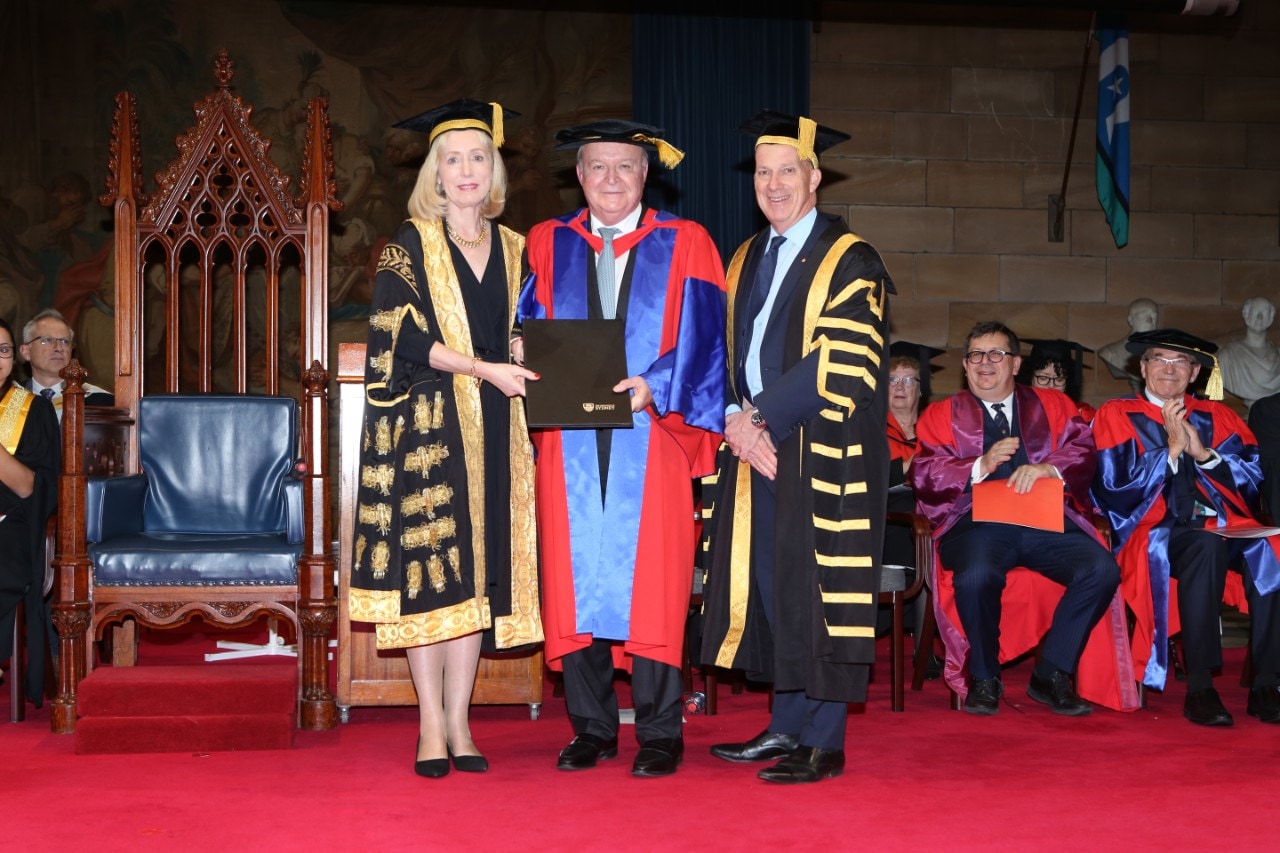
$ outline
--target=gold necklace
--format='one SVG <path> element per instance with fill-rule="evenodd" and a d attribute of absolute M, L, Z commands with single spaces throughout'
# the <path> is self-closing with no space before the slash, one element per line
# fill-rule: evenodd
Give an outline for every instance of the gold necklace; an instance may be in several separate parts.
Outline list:
<path fill-rule="evenodd" d="M 465 248 L 476 248 L 481 246 L 487 237 L 487 220 L 482 218 L 481 223 L 481 227 L 478 236 L 473 240 L 467 240 L 461 237 L 458 233 L 446 219 L 445 226 L 449 236 L 455 243 Z"/>

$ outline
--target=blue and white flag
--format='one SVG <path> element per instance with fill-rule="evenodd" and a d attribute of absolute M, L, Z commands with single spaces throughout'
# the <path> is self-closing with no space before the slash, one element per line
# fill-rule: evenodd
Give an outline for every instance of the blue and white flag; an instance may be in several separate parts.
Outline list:
<path fill-rule="evenodd" d="M 1128 28 L 1099 28 L 1096 33 L 1099 44 L 1099 78 L 1096 141 L 1096 184 L 1098 198 L 1118 248 L 1128 243 L 1129 221 L 1130 152 L 1130 122 Z"/>

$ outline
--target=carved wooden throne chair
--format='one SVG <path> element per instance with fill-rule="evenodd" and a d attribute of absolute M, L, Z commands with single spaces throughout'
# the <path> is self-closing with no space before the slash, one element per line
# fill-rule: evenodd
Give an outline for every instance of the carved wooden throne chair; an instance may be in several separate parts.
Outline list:
<path fill-rule="evenodd" d="M 55 733 L 74 730 L 78 683 L 95 666 L 95 642 L 109 637 L 116 666 L 136 662 L 136 625 L 168 629 L 198 617 L 213 627 L 243 627 L 264 616 L 290 625 L 299 645 L 300 727 L 323 730 L 336 725 L 336 706 L 328 681 L 327 640 L 335 618 L 327 465 L 327 270 L 329 213 L 342 208 L 336 197 L 326 101 L 310 102 L 299 198 L 268 155 L 270 144 L 251 124 L 252 108 L 231 90 L 232 64 L 223 50 L 214 64 L 216 90 L 195 105 L 196 124 L 177 139 L 178 157 L 160 174 L 154 195 L 144 195 L 134 95 L 117 95 L 105 205 L 114 208 L 115 399 L 128 425 L 121 477 L 87 478 L 80 450 L 86 425 L 82 386 L 87 374 L 75 361 L 65 370 L 64 446 L 53 618 L 59 634 L 58 690 L 51 718 Z"/>

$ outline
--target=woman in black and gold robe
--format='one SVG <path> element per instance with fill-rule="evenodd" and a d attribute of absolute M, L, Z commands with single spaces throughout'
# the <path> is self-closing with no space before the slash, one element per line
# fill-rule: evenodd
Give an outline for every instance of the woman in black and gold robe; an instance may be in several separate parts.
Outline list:
<path fill-rule="evenodd" d="M 492 222 L 503 208 L 507 180 L 500 155 L 502 107 L 459 100 L 399 125 L 430 133 L 430 150 L 409 203 L 410 217 L 382 252 L 376 278 L 367 350 L 366 397 L 351 592 L 351 619 L 376 623 L 377 646 L 384 649 L 405 648 L 419 701 L 420 726 L 415 769 L 421 776 L 444 776 L 452 765 L 463 772 L 488 769 L 469 732 L 468 709 L 481 647 L 505 649 L 542 640 L 538 603 L 532 454 L 519 398 L 533 373 L 510 362 L 510 329 L 519 288 L 523 237 Z"/>
<path fill-rule="evenodd" d="M 45 553 L 44 543 L 47 520 L 56 506 L 57 480 L 60 464 L 60 434 L 54 408 L 49 401 L 22 388 L 13 380 L 18 345 L 11 326 L 0 318 L 0 664 L 13 655 L 13 622 L 18 602 L 25 602 L 27 627 L 26 695 L 37 707 L 42 703 L 48 630 L 48 622 L 44 599 Z"/>

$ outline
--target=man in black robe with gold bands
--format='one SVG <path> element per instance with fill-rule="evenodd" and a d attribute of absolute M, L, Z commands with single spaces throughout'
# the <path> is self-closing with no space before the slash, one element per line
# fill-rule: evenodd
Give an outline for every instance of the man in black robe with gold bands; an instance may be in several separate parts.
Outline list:
<path fill-rule="evenodd" d="M 811 783 L 843 773 L 847 702 L 864 702 L 870 666 L 874 659 L 874 629 L 890 458 L 883 424 L 887 416 L 889 294 L 896 292 L 879 255 L 838 217 L 817 212 L 818 152 L 849 137 L 803 118 L 764 111 L 738 129 L 756 138 L 754 179 L 757 202 L 771 225 L 740 246 L 729 267 L 728 385 L 725 443 L 705 517 L 710 542 L 703 661 L 774 682 L 773 712 L 768 728 L 750 741 L 712 746 L 712 755 L 737 763 L 782 759 L 759 773 L 761 779 L 781 783 Z"/>

